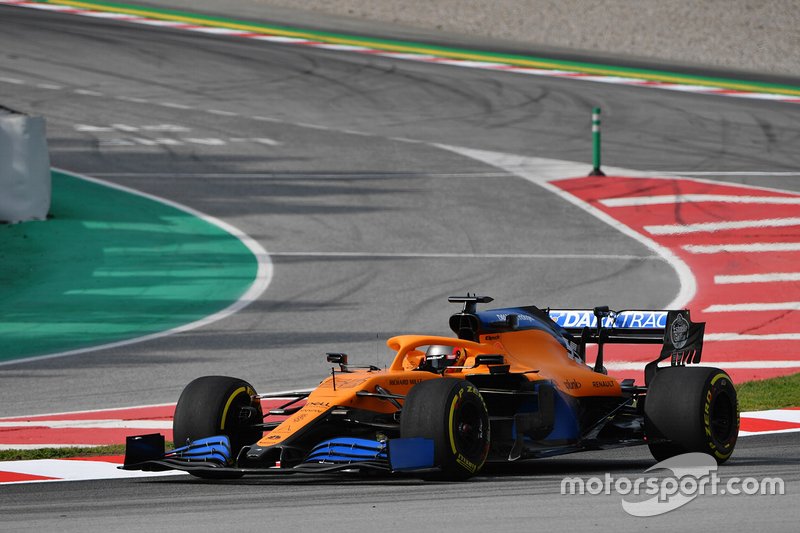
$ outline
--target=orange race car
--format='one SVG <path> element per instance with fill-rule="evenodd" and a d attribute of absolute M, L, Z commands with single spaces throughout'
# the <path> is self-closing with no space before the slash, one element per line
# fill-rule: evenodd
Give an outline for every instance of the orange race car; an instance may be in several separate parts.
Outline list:
<path fill-rule="evenodd" d="M 396 354 L 390 368 L 351 366 L 345 353 L 329 353 L 326 361 L 337 365 L 315 390 L 292 393 L 281 407 L 263 414 L 260 394 L 245 380 L 220 376 L 201 377 L 188 384 L 179 398 L 174 417 L 174 437 L 177 449 L 165 452 L 162 434 L 128 437 L 124 470 L 183 470 L 200 477 L 230 477 L 294 473 L 373 472 L 443 479 L 465 479 L 478 473 L 487 462 L 509 462 L 589 450 L 647 444 L 657 461 L 686 452 L 705 452 L 721 463 L 729 459 L 738 437 L 739 421 L 736 393 L 729 375 L 716 368 L 685 365 L 700 362 L 704 324 L 691 323 L 688 310 L 615 312 L 603 307 L 586 310 L 542 310 L 533 306 L 477 311 L 477 305 L 493 301 L 489 296 L 450 297 L 449 302 L 464 304 L 461 312 L 451 316 L 449 324 L 457 337 L 407 335 L 390 338 L 387 343 Z M 659 356 L 645 367 L 643 385 L 609 376 L 603 365 L 605 344 L 662 344 Z M 593 365 L 587 364 L 587 345 L 598 345 Z"/>

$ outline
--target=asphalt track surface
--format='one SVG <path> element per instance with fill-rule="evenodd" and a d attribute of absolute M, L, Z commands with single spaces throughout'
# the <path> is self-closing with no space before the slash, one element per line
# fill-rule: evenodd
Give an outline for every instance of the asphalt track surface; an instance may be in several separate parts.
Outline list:
<path fill-rule="evenodd" d="M 0 487 L 3 500 L 0 516 L 3 531 L 57 530 L 62 531 L 139 531 L 146 529 L 177 531 L 245 531 L 249 530 L 357 532 L 362 531 L 479 531 L 582 530 L 710 531 L 795 531 L 799 487 L 796 433 L 745 438 L 740 442 L 729 465 L 724 465 L 717 471 L 724 484 L 733 477 L 780 478 L 785 481 L 785 495 L 761 496 L 706 494 L 667 514 L 642 519 L 625 514 L 621 506 L 622 495 L 560 494 L 563 477 L 600 478 L 640 478 L 654 462 L 645 447 L 593 453 L 513 465 L 510 469 L 490 470 L 464 483 L 425 482 L 411 479 L 252 478 L 230 481 L 201 481 L 188 476 L 128 480 L 42 483 Z"/>
<path fill-rule="evenodd" d="M 261 299 L 236 315 L 201 329 L 121 349 L 3 367 L 0 377 L 0 416 L 174 401 L 185 383 L 202 374 L 233 374 L 250 380 L 262 391 L 312 386 L 326 371 L 324 351 L 347 351 L 356 360 L 387 361 L 383 340 L 399 332 L 446 333 L 447 296 L 469 290 L 492 295 L 498 303 L 580 308 L 605 303 L 614 308 L 661 307 L 679 291 L 676 274 L 641 245 L 597 222 L 588 214 L 509 174 L 438 148 L 433 143 L 576 161 L 590 161 L 589 114 L 594 105 L 604 108 L 604 163 L 642 170 L 732 173 L 758 171 L 768 175 L 718 175 L 720 179 L 800 191 L 797 178 L 770 173 L 797 171 L 800 161 L 800 106 L 482 72 L 131 26 L 127 24 L 0 7 L 0 46 L 4 75 L 31 81 L 25 85 L 0 84 L 2 105 L 46 116 L 53 165 L 92 175 L 186 204 L 235 225 L 259 241 L 271 253 L 275 276 Z M 677 527 L 790 529 L 784 518 L 796 516 L 798 485 L 796 436 L 753 437 L 742 441 L 725 475 L 782 475 L 789 484 L 785 497 L 714 498 L 649 521 L 627 517 L 615 497 L 560 497 L 557 480 L 573 472 L 606 472 L 606 466 L 587 456 L 539 462 L 523 472 L 463 484 L 256 482 L 220 485 L 171 480 L 73 483 L 67 492 L 58 483 L 3 487 L 3 528 L 57 527 L 63 530 L 139 529 L 157 510 L 159 525 L 180 530 L 202 523 L 240 528 L 264 525 L 345 530 L 344 516 L 360 529 L 520 529 L 537 520 L 536 527 Z M 164 123 L 189 128 L 191 137 L 225 139 L 225 144 L 116 144 L 76 125 L 145 127 Z M 644 449 L 608 453 L 620 471 L 639 473 L 653 463 Z M 480 254 L 533 254 L 541 258 L 486 258 Z M 390 256 L 394 254 L 462 254 L 461 258 Z M 128 139 L 134 134 L 119 128 L 112 140 Z M 233 140 L 271 138 L 277 145 Z"/>

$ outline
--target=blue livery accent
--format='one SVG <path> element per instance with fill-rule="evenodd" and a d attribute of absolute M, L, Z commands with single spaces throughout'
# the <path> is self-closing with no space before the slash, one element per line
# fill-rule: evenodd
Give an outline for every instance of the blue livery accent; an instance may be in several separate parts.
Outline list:
<path fill-rule="evenodd" d="M 602 328 L 641 329 L 665 329 L 667 320 L 667 311 L 639 311 L 631 310 L 620 312 L 604 318 L 602 322 Z M 551 319 L 560 326 L 564 328 L 581 328 L 585 327 L 596 328 L 597 320 L 592 310 L 550 310 L 549 314 Z"/>
<path fill-rule="evenodd" d="M 562 392 L 556 389 L 555 394 L 555 418 L 553 430 L 544 440 L 560 441 L 562 440 L 571 441 L 576 441 L 580 435 L 580 429 L 577 414 L 574 407 L 574 400 L 565 396 Z"/>
<path fill-rule="evenodd" d="M 315 446 L 305 459 L 304 463 L 328 463 L 345 464 L 367 461 L 388 461 L 385 443 L 366 439 L 344 437 L 329 440 Z"/>
<path fill-rule="evenodd" d="M 418 469 L 431 468 L 434 466 L 434 440 L 425 438 L 397 438 L 388 441 L 388 455 L 390 466 L 393 471 L 414 470 Z"/>
<path fill-rule="evenodd" d="M 574 401 L 555 388 L 554 407 L 554 423 L 553 430 L 543 439 L 546 441 L 575 441 L 579 438 L 580 432 L 579 424 L 577 415 L 573 407 Z M 522 403 L 517 412 L 522 413 L 529 413 L 538 411 L 539 407 L 537 397 L 533 397 Z M 512 429 L 512 437 L 516 438 L 517 433 L 516 428 L 516 424 Z M 536 390 L 540 387 L 537 383 Z"/>
<path fill-rule="evenodd" d="M 538 317 L 524 309 L 518 308 L 503 308 L 478 312 L 474 315 L 479 319 L 482 332 L 491 332 L 499 330 L 495 324 L 504 323 L 509 315 L 517 315 L 518 325 L 517 330 L 540 330 L 550 334 L 564 346 L 569 349 L 564 336 L 566 332 L 558 325 L 550 321 Z"/>
<path fill-rule="evenodd" d="M 220 466 L 225 466 L 232 463 L 232 455 L 229 438 L 227 436 L 221 435 L 196 440 L 184 447 L 178 448 L 168 452 L 164 456 L 165 459 L 176 459 L 188 461 L 206 462 L 218 464 Z"/>
<path fill-rule="evenodd" d="M 505 322 L 508 315 L 514 314 L 517 315 L 518 325 L 517 330 L 539 330 L 548 333 L 570 353 L 573 351 L 566 338 L 567 332 L 557 324 L 551 321 L 542 319 L 521 308 L 505 308 L 484 311 L 475 313 L 480 322 L 481 328 L 483 332 L 490 332 L 496 330 L 493 324 Z"/>

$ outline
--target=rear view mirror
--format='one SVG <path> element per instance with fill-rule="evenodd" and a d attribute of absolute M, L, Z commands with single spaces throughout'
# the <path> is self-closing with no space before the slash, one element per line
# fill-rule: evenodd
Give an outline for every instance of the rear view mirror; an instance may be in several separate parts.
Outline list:
<path fill-rule="evenodd" d="M 483 354 L 475 356 L 475 366 L 488 365 L 500 365 L 504 364 L 504 356 L 500 354 Z"/>
<path fill-rule="evenodd" d="M 347 365 L 348 358 L 347 354 L 343 353 L 327 353 L 327 362 L 342 365 Z"/>

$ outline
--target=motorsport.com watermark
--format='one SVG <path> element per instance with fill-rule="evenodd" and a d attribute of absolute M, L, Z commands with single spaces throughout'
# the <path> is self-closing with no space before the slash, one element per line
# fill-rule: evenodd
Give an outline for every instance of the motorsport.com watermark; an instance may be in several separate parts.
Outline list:
<path fill-rule="evenodd" d="M 561 495 L 604 495 L 618 494 L 622 496 L 622 508 L 632 516 L 645 517 L 660 515 L 681 507 L 701 495 L 785 495 L 785 484 L 783 479 L 775 477 L 767 477 L 760 479 L 752 477 L 731 477 L 723 480 L 717 473 L 717 464 L 715 458 L 703 453 L 688 453 L 664 460 L 649 468 L 645 472 L 657 470 L 669 470 L 673 474 L 660 477 L 654 476 L 632 478 L 624 476 L 617 477 L 607 473 L 602 477 L 592 477 L 585 479 L 578 477 L 565 477 L 561 483 Z"/>

